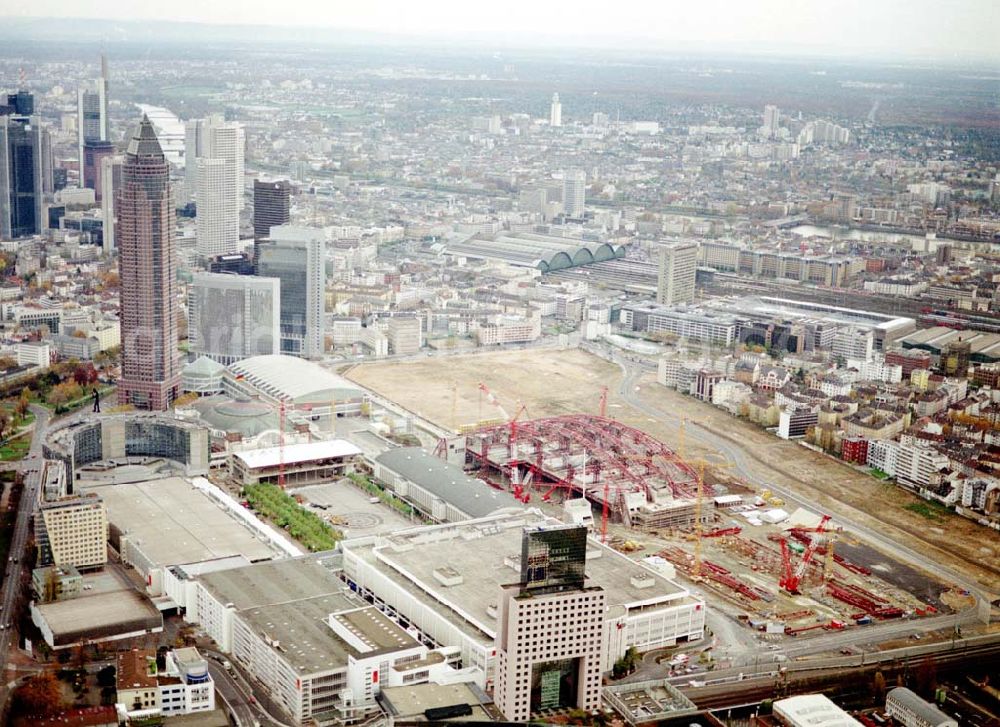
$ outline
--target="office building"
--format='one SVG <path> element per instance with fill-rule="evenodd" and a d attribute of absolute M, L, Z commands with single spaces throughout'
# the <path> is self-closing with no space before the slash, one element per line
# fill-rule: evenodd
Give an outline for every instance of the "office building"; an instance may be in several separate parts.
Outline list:
<path fill-rule="evenodd" d="M 906 687 L 896 687 L 888 692 L 886 699 L 886 714 L 892 718 L 894 722 L 905 727 L 958 727 L 958 721 L 949 716 L 932 704 L 923 699 Z"/>
<path fill-rule="evenodd" d="M 251 356 L 279 353 L 280 281 L 276 278 L 268 278 L 216 273 L 196 273 L 189 289 L 188 304 L 188 331 L 190 351 L 196 356 L 205 356 L 226 365 Z"/>
<path fill-rule="evenodd" d="M 660 245 L 657 252 L 658 258 L 657 304 L 669 306 L 694 303 L 695 298 L 695 282 L 698 248 L 696 244 L 692 243 L 669 243 Z"/>
<path fill-rule="evenodd" d="M 103 224 L 103 249 L 106 254 L 112 254 L 116 248 L 116 209 L 115 202 L 116 192 L 120 188 L 124 161 L 124 156 L 119 155 L 101 157 L 100 185 L 101 193 L 101 204 Z"/>
<path fill-rule="evenodd" d="M 261 240 L 269 237 L 271 227 L 288 224 L 290 219 L 290 201 L 292 186 L 290 182 L 286 180 L 265 181 L 261 180 L 254 180 L 253 191 L 253 223 L 255 240 Z"/>
<path fill-rule="evenodd" d="M 3 115 L 0 119 L 0 239 L 9 240 L 39 234 L 43 231 L 43 182 L 45 177 L 42 151 L 43 130 L 37 116 Z M 23 100 L 18 102 L 18 108 L 31 108 L 33 104 Z"/>
<path fill-rule="evenodd" d="M 55 500 L 41 502 L 34 522 L 38 566 L 72 566 L 78 569 L 98 568 L 107 562 L 108 518 L 103 499 L 94 493 L 81 496 L 69 496 Z"/>
<path fill-rule="evenodd" d="M 175 232 L 175 210 L 169 182 L 169 168 L 151 123 L 145 116 L 129 142 L 122 169 L 122 183 L 116 197 L 117 218 L 116 235 L 121 283 L 120 312 L 122 347 L 118 402 L 142 409 L 165 410 L 178 395 L 180 388 L 180 359 L 177 348 L 177 298 Z"/>
<path fill-rule="evenodd" d="M 101 61 L 101 77 L 86 82 L 78 89 L 77 100 L 77 117 L 78 157 L 82 186 L 88 186 L 84 174 L 86 160 L 85 147 L 87 142 L 100 141 L 107 142 L 111 141 L 108 108 L 108 73 L 106 59 L 102 54 Z"/>
<path fill-rule="evenodd" d="M 197 253 L 204 258 L 236 251 L 239 240 L 239 224 L 243 201 L 245 136 L 239 123 L 225 121 L 219 114 L 204 119 L 189 121 L 186 125 L 185 154 L 185 178 L 188 196 L 197 203 Z"/>
<path fill-rule="evenodd" d="M 112 157 L 115 152 L 114 144 L 109 141 L 87 139 L 83 144 L 83 158 L 82 173 L 83 187 L 93 189 L 95 193 L 95 200 L 100 203 L 103 199 L 103 181 L 102 172 L 104 159 Z"/>
<path fill-rule="evenodd" d="M 165 652 L 163 669 L 157 669 L 157 656 L 156 651 L 136 648 L 118 653 L 116 675 L 116 702 L 122 705 L 130 718 L 139 720 L 160 715 L 169 716 L 209 712 L 215 709 L 215 695 L 214 682 L 208 670 L 208 663 L 194 647 L 186 647 Z"/>
<path fill-rule="evenodd" d="M 34 107 L 33 94 L 25 90 L 20 90 L 6 95 L 6 105 L 0 107 L 0 115 L 30 116 L 34 114 Z"/>
<path fill-rule="evenodd" d="M 281 353 L 309 358 L 319 357 L 323 354 L 326 270 L 325 265 L 325 238 L 322 230 L 284 225 L 272 228 L 270 239 L 261 243 L 257 271 L 258 276 L 280 278 Z"/>
<path fill-rule="evenodd" d="M 584 215 L 587 178 L 586 173 L 581 170 L 569 170 L 564 172 L 563 183 L 563 202 L 564 214 L 568 217 L 574 219 L 581 219 Z"/>
<path fill-rule="evenodd" d="M 569 525 L 526 529 L 522 534 L 520 578 L 516 583 L 501 587 L 498 606 L 496 646 L 497 656 L 494 701 L 506 719 L 513 722 L 527 722 L 533 714 L 542 710 L 575 708 L 590 711 L 600 707 L 606 597 L 603 588 L 586 585 L 585 574 L 587 543 L 586 527 Z"/>
<path fill-rule="evenodd" d="M 558 93 L 554 93 L 552 99 L 550 109 L 550 126 L 555 127 L 562 127 L 562 111 Z"/>
<path fill-rule="evenodd" d="M 393 355 L 406 355 L 418 353 L 422 345 L 421 324 L 420 318 L 413 316 L 397 316 L 389 319 L 387 325 L 387 335 L 389 342 L 389 353 Z"/>

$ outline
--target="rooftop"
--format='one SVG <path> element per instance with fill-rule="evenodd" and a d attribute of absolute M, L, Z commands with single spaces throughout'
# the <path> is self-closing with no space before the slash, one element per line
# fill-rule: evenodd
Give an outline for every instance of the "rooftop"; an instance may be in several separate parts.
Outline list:
<path fill-rule="evenodd" d="M 117 656 L 117 668 L 116 677 L 118 690 L 156 687 L 157 683 L 155 663 L 156 654 L 153 650 L 139 649 L 133 649 L 129 651 L 119 652 Z"/>
<path fill-rule="evenodd" d="M 263 355 L 244 359 L 233 364 L 228 368 L 235 377 L 251 385 L 267 396 L 297 403 L 322 402 L 328 405 L 335 399 L 357 398 L 362 393 L 357 385 L 313 362 L 293 356 L 277 355 Z"/>
<path fill-rule="evenodd" d="M 469 705 L 472 709 L 472 713 L 455 719 L 459 721 L 489 722 L 494 718 L 481 706 L 486 697 L 473 685 L 464 683 L 442 685 L 429 683 L 413 686 L 405 686 L 382 688 L 380 701 L 391 715 L 397 719 L 405 719 L 409 721 L 422 721 L 425 710 L 458 705 Z"/>
<path fill-rule="evenodd" d="M 786 718 L 794 724 L 808 724 L 814 727 L 861 727 L 861 722 L 857 721 L 824 695 L 820 694 L 809 694 L 791 697 L 774 702 L 773 710 L 776 715 Z"/>
<path fill-rule="evenodd" d="M 361 454 L 361 450 L 349 442 L 337 439 L 333 440 L 292 444 L 284 446 L 284 462 L 286 466 L 316 460 L 357 456 Z M 281 459 L 281 448 L 277 447 L 259 449 L 237 452 L 233 455 L 239 459 L 249 468 L 253 469 L 279 466 Z"/>
<path fill-rule="evenodd" d="M 418 642 L 409 634 L 374 607 L 368 606 L 338 613 L 330 616 L 334 620 L 357 640 L 365 646 L 365 653 L 386 650 L 392 651 L 417 646 Z"/>
<path fill-rule="evenodd" d="M 109 520 L 155 567 L 212 560 L 241 555 L 249 561 L 268 559 L 276 555 L 273 550 L 206 495 L 182 478 L 170 477 L 146 482 L 100 486 L 98 490 L 104 498 Z"/>
<path fill-rule="evenodd" d="M 154 624 L 162 626 L 162 617 L 158 610 L 140 594 L 132 590 L 119 590 L 80 596 L 72 599 L 37 605 L 37 609 L 53 633 L 57 646 L 84 637 L 93 638 L 96 633 L 115 633 L 121 631 L 144 630 Z"/>
<path fill-rule="evenodd" d="M 481 480 L 468 476 L 461 467 L 445 461 L 418 447 L 401 447 L 386 451 L 377 457 L 376 461 L 439 498 L 451 504 L 471 518 L 483 517 L 503 508 L 522 508 L 521 504 L 510 493 L 493 488 Z"/>

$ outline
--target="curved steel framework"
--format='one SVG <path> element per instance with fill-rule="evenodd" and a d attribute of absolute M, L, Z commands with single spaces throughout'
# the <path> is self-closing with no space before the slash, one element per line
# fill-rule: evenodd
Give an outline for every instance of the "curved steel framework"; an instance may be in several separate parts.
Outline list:
<path fill-rule="evenodd" d="M 698 474 L 661 442 L 639 430 L 607 417 L 579 414 L 543 418 L 488 427 L 469 434 L 466 441 L 466 460 L 488 473 L 498 473 L 503 484 L 511 487 L 517 497 L 527 502 L 532 489 L 545 491 L 541 498 L 546 499 L 557 489 L 564 489 L 567 497 L 577 492 L 599 505 L 616 509 L 620 518 L 628 523 L 628 495 L 641 492 L 645 502 L 696 498 Z"/>

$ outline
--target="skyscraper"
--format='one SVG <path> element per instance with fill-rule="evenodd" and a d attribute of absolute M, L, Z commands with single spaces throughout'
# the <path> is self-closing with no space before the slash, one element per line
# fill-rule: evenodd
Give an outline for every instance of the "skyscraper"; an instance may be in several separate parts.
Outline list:
<path fill-rule="evenodd" d="M 98 140 L 85 140 L 83 148 L 83 165 L 82 170 L 83 186 L 95 190 L 95 201 L 102 202 L 103 192 L 101 173 L 103 159 L 114 155 L 115 149 L 113 142 Z"/>
<path fill-rule="evenodd" d="M 276 354 L 280 353 L 280 279 L 227 274 L 199 273 L 194 276 L 188 299 L 188 326 L 190 350 L 197 356 L 204 355 L 227 366 L 249 356 Z"/>
<path fill-rule="evenodd" d="M 253 193 L 253 223 L 255 240 L 261 240 L 268 237 L 272 227 L 287 224 L 290 219 L 290 198 L 292 186 L 288 180 L 262 181 L 264 180 L 254 180 Z"/>
<path fill-rule="evenodd" d="M 309 358 L 319 357 L 323 353 L 326 272 L 325 263 L 325 238 L 322 230 L 285 225 L 271 228 L 270 239 L 259 244 L 260 253 L 257 268 L 257 276 L 280 278 L 280 303 L 281 353 Z"/>
<path fill-rule="evenodd" d="M 574 219 L 583 219 L 585 208 L 585 199 L 587 178 L 585 172 L 581 170 L 567 170 L 563 176 L 563 202 L 564 212 L 567 217 Z"/>
<path fill-rule="evenodd" d="M 146 409 L 165 410 L 177 396 L 180 388 L 180 360 L 177 348 L 177 302 L 175 231 L 175 210 L 169 184 L 169 168 L 151 123 L 145 116 L 129 142 L 122 169 L 121 184 L 116 196 L 117 223 L 115 233 L 118 248 L 121 283 L 120 315 L 122 348 L 122 374 L 118 392 L 118 402 Z"/>
<path fill-rule="evenodd" d="M 494 702 L 508 721 L 527 722 L 533 714 L 542 710 L 575 708 L 589 711 L 599 708 L 601 699 L 601 675 L 605 621 L 605 592 L 601 587 L 586 586 L 585 575 L 587 532 L 585 526 L 568 526 L 526 529 L 523 534 L 519 583 L 501 587 L 497 620 L 496 644 L 497 656 Z"/>
<path fill-rule="evenodd" d="M 562 117 L 561 104 L 558 93 L 554 93 L 552 99 L 550 109 L 550 126 L 555 127 L 562 127 Z"/>
<path fill-rule="evenodd" d="M 772 138 L 776 135 L 779 125 L 780 114 L 777 106 L 773 105 L 765 105 L 763 115 L 763 125 L 761 130 L 765 136 Z"/>
<path fill-rule="evenodd" d="M 695 282 L 698 248 L 696 243 L 669 243 L 660 245 L 658 252 L 658 272 L 657 303 L 669 306 L 695 302 Z"/>
<path fill-rule="evenodd" d="M 101 159 L 101 168 L 100 172 L 102 193 L 101 202 L 103 225 L 103 249 L 105 254 L 112 254 L 116 248 L 116 206 L 115 202 L 117 191 L 121 187 L 122 169 L 125 156 L 119 155 L 106 156 Z"/>
<path fill-rule="evenodd" d="M 189 121 L 186 125 L 185 154 L 185 179 L 188 195 L 197 203 L 197 250 L 199 255 L 205 258 L 237 251 L 239 240 L 239 220 L 243 202 L 245 134 L 239 123 L 225 121 L 221 115 L 214 115 L 205 119 Z"/>
<path fill-rule="evenodd" d="M 43 147 L 43 129 L 37 116 L 3 115 L 0 119 L 0 239 L 14 239 L 41 233 L 43 226 L 43 184 L 44 180 Z M 24 108 L 29 108 L 33 105 L 28 103 Z"/>
<path fill-rule="evenodd" d="M 101 77 L 86 82 L 78 89 L 77 100 L 77 121 L 79 169 L 81 174 L 81 186 L 91 187 L 97 177 L 91 177 L 89 186 L 84 176 L 85 158 L 85 144 L 89 141 L 110 141 L 110 122 L 108 114 L 108 84 L 106 59 L 102 54 L 101 61 Z"/>

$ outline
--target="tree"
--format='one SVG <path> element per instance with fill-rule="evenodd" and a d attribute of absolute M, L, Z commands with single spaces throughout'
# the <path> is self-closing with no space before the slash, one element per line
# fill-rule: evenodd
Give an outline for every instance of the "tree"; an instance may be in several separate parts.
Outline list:
<path fill-rule="evenodd" d="M 927 655 L 921 662 L 916 671 L 915 680 L 916 692 L 926 698 L 932 698 L 937 687 L 937 681 L 936 662 L 933 656 Z"/>
<path fill-rule="evenodd" d="M 4 409 L 0 409 L 0 439 L 2 439 L 7 430 L 10 423 L 10 416 L 8 412 Z"/>
<path fill-rule="evenodd" d="M 116 683 L 116 667 L 113 665 L 107 665 L 97 672 L 97 684 L 102 687 L 113 687 Z"/>
<path fill-rule="evenodd" d="M 29 408 L 30 400 L 27 388 L 23 388 L 17 401 L 14 406 L 14 410 L 19 420 L 23 420 L 27 415 Z"/>
<path fill-rule="evenodd" d="M 879 670 L 874 675 L 872 688 L 873 694 L 873 699 L 875 703 L 881 704 L 884 700 L 886 692 L 886 681 L 883 673 Z"/>
<path fill-rule="evenodd" d="M 26 716 L 35 716 L 44 717 L 57 711 L 62 707 L 61 690 L 55 677 L 50 671 L 44 671 L 29 678 L 13 692 L 13 710 L 15 714 Z"/>
<path fill-rule="evenodd" d="M 76 383 L 82 386 L 95 383 L 97 379 L 97 372 L 92 363 L 87 362 L 78 364 L 73 371 L 73 378 Z"/>
<path fill-rule="evenodd" d="M 13 358 L 9 356 L 0 356 L 0 370 L 5 371 L 17 367 L 17 361 Z"/>

